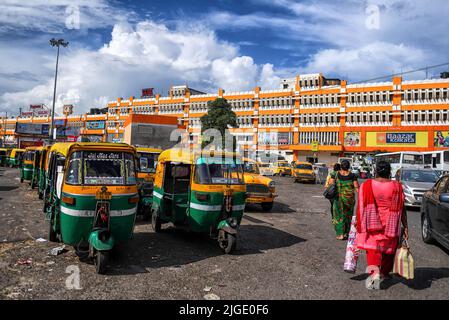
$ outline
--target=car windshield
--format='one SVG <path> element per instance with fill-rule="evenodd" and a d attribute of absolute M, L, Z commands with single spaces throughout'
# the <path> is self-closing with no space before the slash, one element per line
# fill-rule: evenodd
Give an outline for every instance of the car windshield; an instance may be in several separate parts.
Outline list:
<path fill-rule="evenodd" d="M 312 165 L 306 164 L 298 164 L 297 166 L 296 164 L 296 169 L 305 170 L 312 170 Z"/>
<path fill-rule="evenodd" d="M 249 162 L 245 162 L 243 168 L 244 172 L 247 173 L 259 174 L 259 169 L 256 163 Z"/>
<path fill-rule="evenodd" d="M 268 168 L 269 166 L 269 164 L 267 163 L 262 163 L 258 165 L 260 169 L 261 168 Z"/>
<path fill-rule="evenodd" d="M 138 152 L 139 164 L 139 170 L 140 172 L 153 173 L 155 172 L 157 164 L 157 160 L 159 155 L 158 153 L 148 153 Z"/>
<path fill-rule="evenodd" d="M 278 166 L 281 167 L 287 167 L 290 165 L 287 163 L 278 163 Z"/>
<path fill-rule="evenodd" d="M 73 153 L 70 158 L 67 174 L 66 182 L 70 184 L 85 185 L 131 185 L 136 184 L 134 162 L 134 157 L 131 153 L 117 152 L 103 152 L 79 151 Z"/>
<path fill-rule="evenodd" d="M 200 184 L 243 184 L 243 170 L 242 165 L 239 159 L 215 157 L 202 157 L 197 160 L 195 172 L 195 181 Z"/>
<path fill-rule="evenodd" d="M 402 181 L 413 182 L 422 182 L 435 183 L 438 179 L 438 175 L 433 171 L 422 171 L 416 170 L 410 171 L 412 170 L 407 170 L 402 173 Z"/>

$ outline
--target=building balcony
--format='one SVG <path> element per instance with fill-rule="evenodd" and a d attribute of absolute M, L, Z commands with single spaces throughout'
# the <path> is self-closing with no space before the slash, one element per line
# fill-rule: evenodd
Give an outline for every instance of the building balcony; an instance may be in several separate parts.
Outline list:
<path fill-rule="evenodd" d="M 368 102 L 359 101 L 361 102 L 348 102 L 346 103 L 346 107 L 367 107 L 386 106 L 390 106 L 394 103 L 391 101 L 375 101 L 371 102 L 367 101 Z"/>
<path fill-rule="evenodd" d="M 428 105 L 445 104 L 449 104 L 449 99 L 434 99 L 428 100 L 430 99 L 426 99 L 424 100 L 404 100 L 402 101 L 402 105 Z"/>
<path fill-rule="evenodd" d="M 324 127 L 336 127 L 340 126 L 340 124 L 339 122 L 323 123 L 302 123 L 300 122 L 299 126 L 302 127 L 308 128 L 312 128 L 317 127 L 315 128 Z"/>
<path fill-rule="evenodd" d="M 295 107 L 292 105 L 276 105 L 272 106 L 260 106 L 260 110 L 280 110 L 291 109 Z"/>
<path fill-rule="evenodd" d="M 449 126 L 449 120 L 443 121 L 445 120 L 441 120 L 437 121 L 401 121 L 401 125 L 404 126 Z"/>
<path fill-rule="evenodd" d="M 328 104 L 302 104 L 301 103 L 300 108 L 307 109 L 327 108 L 340 108 L 341 105 L 338 103 L 330 103 Z"/>
<path fill-rule="evenodd" d="M 379 126 L 393 126 L 393 123 L 391 122 L 346 122 L 345 125 L 347 127 L 359 127 L 370 126 L 374 127 Z"/>
<path fill-rule="evenodd" d="M 259 123 L 259 127 L 292 127 L 293 125 L 293 123 L 268 123 L 270 124 L 264 123 Z M 251 126 L 252 128 L 252 125 Z"/>

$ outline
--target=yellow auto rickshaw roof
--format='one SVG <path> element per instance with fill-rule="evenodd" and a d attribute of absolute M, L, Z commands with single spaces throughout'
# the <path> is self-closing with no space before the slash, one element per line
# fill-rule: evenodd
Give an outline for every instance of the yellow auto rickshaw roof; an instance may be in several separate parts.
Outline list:
<path fill-rule="evenodd" d="M 0 151 L 8 151 L 8 149 L 4 148 L 0 148 Z"/>
<path fill-rule="evenodd" d="M 25 150 L 27 151 L 31 151 L 40 150 L 43 148 L 41 147 L 34 146 L 32 147 L 27 147 Z"/>
<path fill-rule="evenodd" d="M 154 148 L 140 147 L 136 147 L 137 152 L 150 153 L 160 153 L 164 150 L 162 149 Z"/>
<path fill-rule="evenodd" d="M 301 164 L 305 164 L 312 165 L 312 163 L 308 162 L 302 162 L 298 161 L 294 163 L 296 164 L 295 165 Z"/>
<path fill-rule="evenodd" d="M 159 162 L 165 162 L 169 161 L 174 162 L 180 162 L 190 164 L 194 164 L 196 159 L 202 156 L 221 157 L 231 158 L 232 157 L 241 158 L 238 153 L 228 152 L 219 151 L 205 152 L 203 154 L 199 151 L 193 150 L 186 148 L 171 148 L 173 149 L 168 149 L 162 152 L 159 156 Z"/>
<path fill-rule="evenodd" d="M 58 152 L 65 156 L 67 156 L 72 148 L 76 149 L 97 150 L 95 149 L 102 150 L 126 150 L 130 151 L 135 152 L 135 147 L 132 146 L 125 143 L 106 143 L 84 142 L 72 142 L 68 143 L 56 143 L 50 148 L 51 152 Z"/>

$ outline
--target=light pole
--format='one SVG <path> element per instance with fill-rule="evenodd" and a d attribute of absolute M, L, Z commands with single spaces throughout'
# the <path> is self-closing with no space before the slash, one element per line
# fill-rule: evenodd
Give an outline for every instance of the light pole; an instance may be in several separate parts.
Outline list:
<path fill-rule="evenodd" d="M 51 143 L 53 140 L 54 123 L 55 105 L 56 94 L 57 76 L 58 72 L 59 54 L 59 50 L 60 46 L 67 47 L 69 43 L 70 42 L 65 42 L 64 39 L 60 39 L 56 40 L 57 39 L 53 38 L 50 41 L 50 45 L 53 47 L 57 46 L 57 54 L 56 65 L 55 78 L 54 87 L 53 100 L 51 117 L 51 121 L 49 133 L 49 142 Z"/>

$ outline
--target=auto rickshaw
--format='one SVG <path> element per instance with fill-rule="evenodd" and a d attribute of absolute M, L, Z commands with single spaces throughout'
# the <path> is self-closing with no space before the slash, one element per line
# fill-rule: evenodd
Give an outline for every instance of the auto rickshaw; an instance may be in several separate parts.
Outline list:
<path fill-rule="evenodd" d="M 260 204 L 264 212 L 269 212 L 273 207 L 275 196 L 275 183 L 272 179 L 262 176 L 260 173 L 259 167 L 256 161 L 248 158 L 243 158 L 244 181 L 246 185 L 246 203 L 256 204 Z"/>
<path fill-rule="evenodd" d="M 35 164 L 37 153 L 36 155 L 37 147 L 27 147 L 23 155 L 23 162 L 21 166 L 20 167 L 20 182 L 28 181 L 31 184 L 33 176 L 33 173 L 35 169 Z"/>
<path fill-rule="evenodd" d="M 22 159 L 23 155 L 26 150 L 25 149 L 21 149 L 13 148 L 8 158 L 7 159 L 7 166 L 12 167 L 20 167 L 22 163 Z"/>
<path fill-rule="evenodd" d="M 46 181 L 48 166 L 49 152 L 51 148 L 51 146 L 44 146 L 46 147 L 42 147 L 38 165 L 37 183 L 39 199 L 43 199 L 46 188 Z"/>
<path fill-rule="evenodd" d="M 275 176 L 278 175 L 282 176 L 291 175 L 291 168 L 290 164 L 286 161 L 278 161 L 272 164 L 273 172 Z"/>
<path fill-rule="evenodd" d="M 184 149 L 173 148 L 162 152 L 159 157 L 155 175 L 152 210 L 152 227 L 155 232 L 161 232 L 161 224 L 171 222 L 177 227 L 185 228 L 190 231 L 209 234 L 213 239 L 217 239 L 220 247 L 226 254 L 231 253 L 236 247 L 236 235 L 244 212 L 246 187 L 243 178 L 242 162 L 237 154 L 215 151 L 199 153 Z"/>
<path fill-rule="evenodd" d="M 105 274 L 109 254 L 115 245 L 131 238 L 133 233 L 138 201 L 135 166 L 136 162 L 136 149 L 128 144 L 105 143 L 81 143 L 56 143 L 51 148 L 48 169 L 49 199 L 46 213 L 46 217 L 49 222 L 49 232 L 48 237 L 51 242 L 59 240 L 66 244 L 74 246 L 78 253 L 93 259 L 96 266 L 97 273 Z"/>
<path fill-rule="evenodd" d="M 6 166 L 7 152 L 9 151 L 5 148 L 0 148 L 0 166 Z"/>
<path fill-rule="evenodd" d="M 137 147 L 137 152 L 138 163 L 137 170 L 137 179 L 139 194 L 138 215 L 142 215 L 145 220 L 150 220 L 151 212 L 153 185 L 154 174 L 155 174 L 157 162 L 159 156 L 163 149 Z"/>
<path fill-rule="evenodd" d="M 315 183 L 316 179 L 316 175 L 313 168 L 312 164 L 308 162 L 296 162 L 293 171 L 292 175 L 294 182 L 303 181 L 304 181 L 311 183 Z"/>

